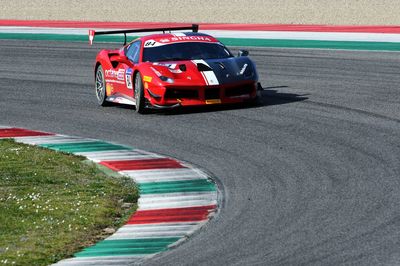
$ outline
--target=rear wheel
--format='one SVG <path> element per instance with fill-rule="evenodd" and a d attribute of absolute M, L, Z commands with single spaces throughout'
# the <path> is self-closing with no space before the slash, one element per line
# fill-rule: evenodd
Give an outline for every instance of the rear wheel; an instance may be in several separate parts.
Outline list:
<path fill-rule="evenodd" d="M 145 113 L 145 107 L 144 90 L 142 78 L 140 73 L 138 72 L 135 76 L 135 88 L 134 90 L 135 94 L 136 108 L 136 112 L 141 114 Z"/>
<path fill-rule="evenodd" d="M 95 89 L 97 100 L 99 105 L 104 106 L 108 105 L 108 103 L 106 100 L 107 97 L 106 92 L 106 86 L 105 82 L 103 69 L 101 65 L 99 65 L 96 70 L 95 77 Z"/>

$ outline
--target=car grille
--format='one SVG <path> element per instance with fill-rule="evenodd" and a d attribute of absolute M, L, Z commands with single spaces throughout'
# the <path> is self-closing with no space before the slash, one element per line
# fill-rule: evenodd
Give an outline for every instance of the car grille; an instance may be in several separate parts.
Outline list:
<path fill-rule="evenodd" d="M 168 88 L 165 94 L 164 98 L 169 99 L 179 99 L 183 98 L 190 99 L 197 99 L 199 98 L 198 91 L 196 90 L 186 89 Z"/>
<path fill-rule="evenodd" d="M 225 89 L 225 96 L 227 97 L 231 97 L 244 95 L 251 94 L 254 90 L 255 88 L 253 84 L 246 84 L 248 85 L 244 85 L 230 88 Z"/>
<path fill-rule="evenodd" d="M 220 88 L 207 88 L 209 89 L 205 89 L 205 97 L 206 101 L 208 99 L 220 99 Z"/>

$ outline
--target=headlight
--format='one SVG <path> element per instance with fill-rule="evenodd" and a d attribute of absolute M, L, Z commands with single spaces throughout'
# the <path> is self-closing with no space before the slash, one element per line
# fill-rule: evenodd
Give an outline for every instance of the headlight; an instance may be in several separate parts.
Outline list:
<path fill-rule="evenodd" d="M 159 76 L 159 77 L 162 81 L 170 83 L 174 83 L 174 80 L 171 78 L 164 76 Z"/>

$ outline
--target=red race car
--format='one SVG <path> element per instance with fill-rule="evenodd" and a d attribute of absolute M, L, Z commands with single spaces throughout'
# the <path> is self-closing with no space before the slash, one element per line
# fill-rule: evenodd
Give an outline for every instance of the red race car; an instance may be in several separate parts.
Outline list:
<path fill-rule="evenodd" d="M 202 33 L 198 33 L 198 24 L 190 27 L 182 27 L 107 31 L 97 32 L 89 30 L 89 41 L 91 45 L 95 36 L 110 34 L 125 34 L 125 43 L 123 47 L 117 50 L 101 50 L 96 57 L 95 71 L 95 86 L 98 103 L 103 106 L 111 102 L 136 106 L 136 112 L 143 113 L 147 108 L 164 109 L 182 106 L 197 106 L 201 105 L 237 103 L 247 101 L 255 101 L 261 88 L 258 82 L 258 76 L 255 65 L 247 56 L 247 51 L 240 51 L 236 58 L 223 44 L 213 37 Z M 151 32 L 164 32 L 138 38 L 126 45 L 126 33 Z M 188 32 L 170 33 L 174 31 L 183 31 L 192 30 Z"/>

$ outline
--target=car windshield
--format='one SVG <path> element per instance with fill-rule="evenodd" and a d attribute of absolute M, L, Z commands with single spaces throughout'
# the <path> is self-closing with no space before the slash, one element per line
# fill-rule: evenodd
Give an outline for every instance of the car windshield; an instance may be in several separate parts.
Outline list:
<path fill-rule="evenodd" d="M 217 43 L 193 42 L 184 42 L 178 43 L 165 45 L 154 47 L 145 47 L 143 53 L 143 62 L 150 62 L 171 61 L 184 60 L 207 59 L 218 59 L 227 58 L 232 56 L 228 49 L 221 44 Z"/>

